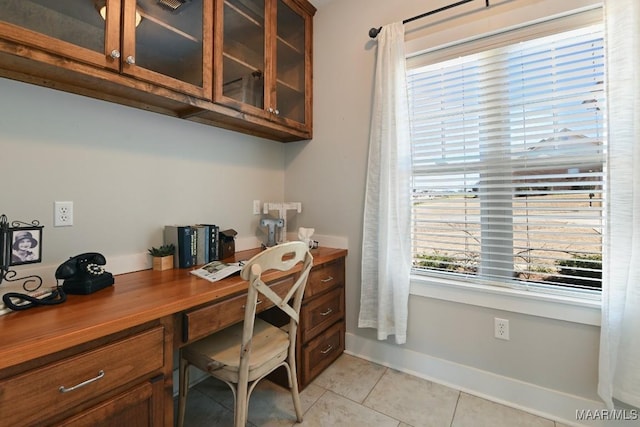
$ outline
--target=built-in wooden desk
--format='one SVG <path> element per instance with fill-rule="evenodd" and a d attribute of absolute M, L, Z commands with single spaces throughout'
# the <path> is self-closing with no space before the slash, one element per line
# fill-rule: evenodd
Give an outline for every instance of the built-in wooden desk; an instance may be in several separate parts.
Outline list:
<path fill-rule="evenodd" d="M 183 344 L 241 319 L 241 315 L 227 310 L 245 295 L 247 284 L 237 275 L 212 283 L 190 274 L 188 269 L 175 269 L 160 272 L 148 270 L 116 276 L 115 285 L 90 295 L 69 295 L 67 301 L 61 305 L 41 307 L 0 316 L 0 425 L 93 425 L 106 421 L 110 425 L 173 425 L 172 375 L 174 350 Z M 344 263 L 347 250 L 321 247 L 312 251 L 314 264 L 305 293 L 298 346 L 298 366 L 302 388 L 344 350 Z M 265 281 L 277 287 L 288 275 L 272 271 L 264 274 Z M 238 252 L 234 260 L 246 260 L 259 251 Z M 65 391 L 79 384 L 79 388 Z"/>

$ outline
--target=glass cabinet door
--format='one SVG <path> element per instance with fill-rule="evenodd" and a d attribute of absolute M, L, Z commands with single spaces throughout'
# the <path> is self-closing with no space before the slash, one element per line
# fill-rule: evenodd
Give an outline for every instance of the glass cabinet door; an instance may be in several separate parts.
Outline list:
<path fill-rule="evenodd" d="M 306 27 L 305 18 L 299 13 L 294 10 L 283 0 L 278 0 L 277 4 L 276 81 L 276 104 L 278 116 L 301 123 L 305 123 L 306 98 L 305 94 L 306 82 L 306 38 Z"/>
<path fill-rule="evenodd" d="M 43 50 L 76 60 L 111 69 L 185 93 L 208 99 L 212 98 L 212 38 L 213 8 L 210 0 L 0 0 L 0 37 L 35 46 Z"/>
<path fill-rule="evenodd" d="M 220 66 L 215 69 L 217 82 L 216 86 L 223 98 L 227 100 L 222 102 L 242 110 L 245 105 L 264 111 L 265 73 L 266 64 L 265 43 L 265 0 L 227 0 L 223 2 L 223 21 L 217 23 L 222 24 L 223 30 L 216 40 L 216 46 L 222 46 L 221 58 L 216 59 Z"/>
<path fill-rule="evenodd" d="M 29 44 L 50 52 L 73 58 L 77 60 L 115 69 L 119 69 L 119 48 L 120 2 L 116 0 L 91 1 L 87 0 L 0 0 L 0 36 L 19 42 Z"/>
<path fill-rule="evenodd" d="M 209 1 L 201 0 L 125 0 L 123 17 L 124 29 L 124 39 L 122 66 L 123 72 L 173 88 L 178 88 L 185 92 L 211 98 L 211 67 L 212 9 Z"/>
<path fill-rule="evenodd" d="M 223 30 L 216 33 L 215 46 L 222 46 L 222 50 L 216 52 L 214 71 L 215 84 L 214 91 L 214 100 L 219 103 L 290 127 L 304 129 L 308 120 L 309 101 L 305 90 L 309 84 L 310 52 L 307 38 L 310 18 L 290 0 L 217 0 L 216 27 Z"/>

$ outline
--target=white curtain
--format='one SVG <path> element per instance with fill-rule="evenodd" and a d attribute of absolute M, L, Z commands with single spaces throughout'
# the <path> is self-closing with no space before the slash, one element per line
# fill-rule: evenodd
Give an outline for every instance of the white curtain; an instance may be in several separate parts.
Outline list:
<path fill-rule="evenodd" d="M 402 23 L 395 23 L 383 27 L 378 36 L 378 44 L 372 117 L 370 134 L 363 231 L 361 300 L 359 318 L 359 327 L 376 328 L 378 340 L 384 340 L 394 334 L 396 343 L 403 344 L 406 340 L 410 272 L 411 268 L 410 211 L 411 153 L 409 136 L 408 107 L 404 45 L 404 27 Z"/>
<path fill-rule="evenodd" d="M 608 164 L 608 188 L 610 197 L 607 212 L 608 229 L 605 239 L 603 279 L 603 297 L 598 393 L 609 408 L 613 410 L 613 398 L 640 408 L 640 2 L 636 0 L 604 0 L 607 66 L 608 134 L 609 147 Z"/>

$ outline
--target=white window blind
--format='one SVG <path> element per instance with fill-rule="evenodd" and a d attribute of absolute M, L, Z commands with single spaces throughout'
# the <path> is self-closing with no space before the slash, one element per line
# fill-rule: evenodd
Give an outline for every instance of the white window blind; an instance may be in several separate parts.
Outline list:
<path fill-rule="evenodd" d="M 601 288 L 602 240 L 606 141 L 605 137 L 604 58 L 602 27 L 597 25 L 500 47 L 408 71 L 413 157 L 413 250 L 414 270 L 419 273 L 442 274 L 502 285 L 556 288 L 560 286 L 596 290 Z"/>

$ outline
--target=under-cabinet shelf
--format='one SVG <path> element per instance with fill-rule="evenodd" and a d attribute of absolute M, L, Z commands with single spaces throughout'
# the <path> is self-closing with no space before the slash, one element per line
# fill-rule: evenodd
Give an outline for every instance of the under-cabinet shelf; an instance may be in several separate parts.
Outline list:
<path fill-rule="evenodd" d="M 225 67 L 230 67 L 230 70 L 225 70 L 225 76 L 233 76 L 233 79 L 240 77 L 244 75 L 248 75 L 254 72 L 261 72 L 261 64 L 252 64 L 238 57 L 225 53 L 224 52 L 223 56 L 225 60 Z M 224 78 L 224 83 L 226 84 L 228 80 Z"/>
<path fill-rule="evenodd" d="M 304 88 L 299 86 L 295 86 L 282 80 L 278 79 L 277 82 L 280 88 L 284 88 L 289 91 L 294 92 L 295 94 L 304 96 Z"/>
<path fill-rule="evenodd" d="M 264 13 L 264 9 L 258 7 L 249 1 L 236 0 L 233 4 L 230 0 L 225 0 L 224 2 L 225 8 L 230 8 L 227 10 L 231 10 L 235 12 L 240 16 L 259 27 L 263 27 L 264 20 L 265 18 Z"/>

